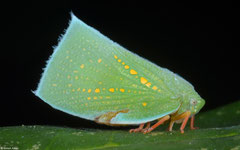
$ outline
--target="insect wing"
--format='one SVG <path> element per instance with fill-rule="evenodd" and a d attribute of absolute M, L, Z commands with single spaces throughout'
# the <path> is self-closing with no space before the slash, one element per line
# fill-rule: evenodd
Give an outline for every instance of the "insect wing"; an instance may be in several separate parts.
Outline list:
<path fill-rule="evenodd" d="M 166 69 L 161 68 L 150 62 L 128 51 L 116 43 L 115 43 L 91 27 L 90 27 L 72 15 L 72 19 L 69 27 L 58 45 L 55 49 L 53 54 L 50 58 L 46 67 L 35 94 L 55 108 L 76 116 L 92 120 L 104 113 L 122 110 L 128 110 L 128 113 L 121 113 L 112 119 L 112 124 L 135 124 L 154 120 L 165 115 L 173 112 L 177 110 L 180 104 L 178 100 L 171 100 L 172 94 L 164 82 L 167 76 L 172 75 L 172 73 Z"/>

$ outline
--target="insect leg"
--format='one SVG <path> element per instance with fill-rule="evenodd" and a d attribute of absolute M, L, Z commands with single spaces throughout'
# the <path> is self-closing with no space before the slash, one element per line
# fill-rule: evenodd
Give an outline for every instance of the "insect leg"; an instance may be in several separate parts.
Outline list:
<path fill-rule="evenodd" d="M 175 114 L 171 116 L 171 119 L 169 127 L 169 131 L 173 130 L 172 129 L 173 124 L 174 122 L 179 123 L 183 122 L 182 123 L 182 124 L 180 128 L 182 134 L 183 132 L 184 134 L 184 129 L 191 114 L 191 112 L 189 111 L 187 111 L 181 114 Z"/>
<path fill-rule="evenodd" d="M 143 130 L 146 130 L 150 128 L 150 122 L 148 122 L 147 125 Z"/>
<path fill-rule="evenodd" d="M 130 133 L 134 132 L 138 132 L 142 130 L 144 126 L 144 123 L 140 124 L 140 126 L 138 128 L 134 129 L 130 129 L 129 131 Z"/>
<path fill-rule="evenodd" d="M 195 130 L 193 129 L 198 129 L 198 127 L 194 127 L 194 122 L 195 116 L 194 114 L 191 118 L 190 129 Z"/>
<path fill-rule="evenodd" d="M 190 116 L 191 112 L 190 111 L 186 111 L 188 112 L 185 112 L 181 115 L 184 119 L 180 128 L 181 133 L 184 133 L 184 129 Z"/>
<path fill-rule="evenodd" d="M 143 130 L 144 135 L 145 134 L 150 132 L 160 125 L 164 123 L 164 122 L 170 118 L 170 117 L 171 116 L 167 115 L 162 118 L 155 124 L 151 127 L 145 130 Z"/>
<path fill-rule="evenodd" d="M 174 124 L 174 121 L 170 121 L 169 128 L 168 126 L 168 131 L 172 131 L 172 128 Z"/>
<path fill-rule="evenodd" d="M 150 127 L 150 122 L 147 122 L 147 124 L 145 128 L 143 130 L 144 124 L 145 123 L 141 124 L 140 125 L 138 128 L 134 129 L 130 129 L 129 131 L 130 133 L 135 132 L 141 132 L 145 130 L 148 130 Z"/>

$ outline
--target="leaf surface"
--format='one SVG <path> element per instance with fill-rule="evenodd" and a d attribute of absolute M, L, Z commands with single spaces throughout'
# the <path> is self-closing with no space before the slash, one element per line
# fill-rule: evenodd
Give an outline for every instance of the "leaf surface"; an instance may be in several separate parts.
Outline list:
<path fill-rule="evenodd" d="M 17 149 L 30 149 L 34 150 L 41 149 L 52 150 L 50 149 L 67 150 L 65 149 L 74 150 L 78 150 L 85 149 L 89 150 L 100 149 L 139 149 L 137 150 L 146 149 L 199 149 L 203 150 L 212 149 L 225 149 L 240 150 L 240 101 L 206 112 L 198 114 L 196 117 L 196 125 L 201 128 L 197 130 L 191 130 L 187 127 L 184 134 L 179 133 L 179 125 L 175 125 L 174 132 L 165 132 L 166 125 L 158 128 L 149 134 L 135 133 L 130 134 L 127 130 L 113 130 L 85 129 L 78 129 L 61 127 L 41 126 L 26 126 L 4 127 L 0 127 L 0 149 L 8 148 Z"/>

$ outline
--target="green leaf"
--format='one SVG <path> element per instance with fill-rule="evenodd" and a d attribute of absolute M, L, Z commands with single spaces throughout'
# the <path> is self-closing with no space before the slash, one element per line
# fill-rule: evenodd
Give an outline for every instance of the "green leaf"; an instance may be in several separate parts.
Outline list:
<path fill-rule="evenodd" d="M 187 127 L 184 134 L 181 134 L 178 129 L 180 125 L 175 125 L 175 131 L 171 132 L 165 132 L 166 125 L 148 134 L 136 133 L 129 134 L 128 130 L 114 130 L 84 129 L 79 129 L 59 127 L 41 126 L 29 126 L 7 127 L 0 127 L 0 149 L 33 149 L 31 150 L 44 149 L 64 150 L 68 149 L 73 150 L 89 149 L 87 150 L 100 149 L 139 149 L 137 150 L 146 149 L 199 149 L 203 150 L 216 149 L 223 149 L 240 150 L 240 101 L 239 101 L 232 104 L 206 112 L 200 113 L 196 119 L 196 125 L 201 128 L 197 130 L 191 130 Z"/>

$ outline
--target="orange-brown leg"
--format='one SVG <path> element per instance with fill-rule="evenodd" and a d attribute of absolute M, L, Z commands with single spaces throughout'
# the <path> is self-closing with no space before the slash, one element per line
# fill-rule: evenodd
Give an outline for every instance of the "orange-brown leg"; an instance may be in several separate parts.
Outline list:
<path fill-rule="evenodd" d="M 184 133 L 184 129 L 186 125 L 191 113 L 188 111 L 184 113 L 183 112 L 182 116 L 184 119 L 180 128 L 181 133 Z"/>
<path fill-rule="evenodd" d="M 148 122 L 147 125 L 143 130 L 146 130 L 150 128 L 150 122 Z"/>
<path fill-rule="evenodd" d="M 183 120 L 181 127 L 180 126 L 181 133 L 184 133 L 184 129 L 191 114 L 191 112 L 189 111 L 187 111 L 181 114 L 180 115 L 176 114 L 172 116 L 171 117 L 171 121 L 169 127 L 169 131 L 173 130 L 172 129 L 173 124 L 175 121 L 179 121 Z"/>
<path fill-rule="evenodd" d="M 172 131 L 172 128 L 174 124 L 174 121 L 170 121 L 169 127 L 168 127 L 167 131 Z"/>
<path fill-rule="evenodd" d="M 144 125 L 144 123 L 140 124 L 140 126 L 138 128 L 134 129 L 130 129 L 129 131 L 130 133 L 135 132 L 139 132 L 143 129 Z"/>
<path fill-rule="evenodd" d="M 145 134 L 150 132 L 160 125 L 164 123 L 164 122 L 170 118 L 170 116 L 168 115 L 166 116 L 165 116 L 162 118 L 155 124 L 151 127 L 145 130 L 143 130 L 144 135 Z"/>
<path fill-rule="evenodd" d="M 198 127 L 194 127 L 194 122 L 195 116 L 194 114 L 191 118 L 190 127 L 191 130 L 198 129 Z"/>

